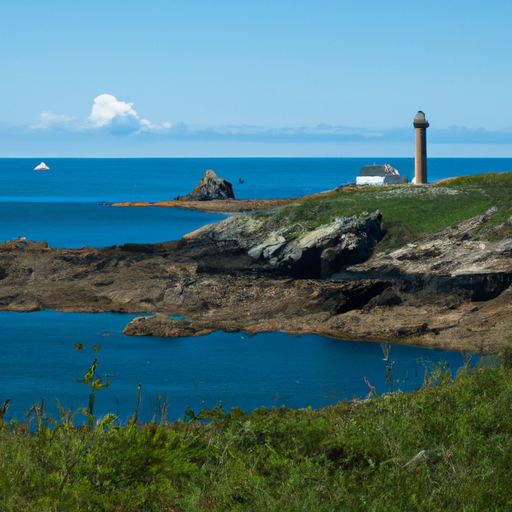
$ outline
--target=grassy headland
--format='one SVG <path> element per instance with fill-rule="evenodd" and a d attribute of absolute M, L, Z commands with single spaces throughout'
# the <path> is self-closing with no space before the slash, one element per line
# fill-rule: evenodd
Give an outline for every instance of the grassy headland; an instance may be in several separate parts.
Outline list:
<path fill-rule="evenodd" d="M 475 368 L 465 365 L 453 379 L 445 364 L 427 364 L 424 388 L 408 394 L 394 393 L 360 401 L 345 401 L 321 410 L 259 409 L 250 414 L 234 409 L 227 415 L 220 408 L 202 412 L 196 417 L 189 411 L 188 421 L 151 423 L 144 425 L 115 426 L 113 414 L 100 419 L 94 427 L 75 427 L 67 416 L 52 424 L 38 408 L 33 418 L 38 430 L 31 433 L 27 423 L 0 422 L 0 507 L 5 512 L 88 511 L 244 511 L 425 510 L 503 511 L 512 509 L 512 373 L 510 352 L 506 351 L 501 357 L 481 362 Z"/>
<path fill-rule="evenodd" d="M 364 211 L 370 212 L 379 209 L 383 215 L 383 226 L 387 233 L 382 242 L 377 246 L 377 250 L 393 249 L 463 221 L 497 206 L 499 211 L 494 215 L 488 226 L 480 228 L 479 236 L 490 239 L 512 235 L 512 224 L 507 224 L 507 220 L 512 216 L 512 173 L 491 173 L 458 178 L 426 186 L 407 185 L 379 187 L 371 186 L 355 187 L 344 187 L 334 191 L 304 199 L 297 203 L 282 208 L 276 213 L 255 213 L 256 217 L 279 223 L 295 224 L 306 231 L 331 222 L 334 218 L 357 215 Z"/>

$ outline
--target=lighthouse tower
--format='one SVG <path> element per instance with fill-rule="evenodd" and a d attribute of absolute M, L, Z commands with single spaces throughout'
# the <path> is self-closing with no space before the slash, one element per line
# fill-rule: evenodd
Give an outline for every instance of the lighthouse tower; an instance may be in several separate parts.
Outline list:
<path fill-rule="evenodd" d="M 413 123 L 415 130 L 416 145 L 415 158 L 415 184 L 423 184 L 427 183 L 427 161 L 426 138 L 426 130 L 429 126 L 429 124 L 425 117 L 425 113 L 419 110 L 414 119 Z"/>

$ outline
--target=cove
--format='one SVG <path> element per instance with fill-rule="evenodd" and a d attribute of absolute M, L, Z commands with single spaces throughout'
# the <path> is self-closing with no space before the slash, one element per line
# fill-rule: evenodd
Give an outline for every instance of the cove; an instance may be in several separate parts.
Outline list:
<path fill-rule="evenodd" d="M 135 315 L 108 313 L 64 313 L 46 310 L 32 313 L 0 312 L 0 363 L 2 367 L 0 391 L 0 406 L 7 397 L 11 399 L 6 419 L 23 420 L 30 407 L 44 398 L 48 410 L 55 415 L 57 398 L 64 407 L 73 410 L 87 406 L 89 388 L 76 380 L 82 379 L 96 357 L 98 361 L 97 372 L 103 380 L 111 379 L 110 387 L 96 393 L 95 417 L 114 412 L 122 421 L 135 412 L 137 401 L 137 385 L 141 384 L 142 398 L 140 412 L 140 421 L 150 421 L 154 414 L 159 396 L 168 400 L 168 420 L 183 417 L 187 405 L 196 412 L 222 404 L 225 412 L 236 406 L 247 412 L 263 407 L 320 408 L 344 399 L 365 398 L 370 390 L 364 380 L 365 376 L 379 394 L 392 390 L 410 391 L 421 387 L 428 362 L 446 361 L 454 373 L 464 362 L 460 353 L 397 345 L 390 345 L 389 361 L 385 361 L 381 344 L 330 339 L 315 335 L 291 336 L 284 333 L 261 333 L 251 337 L 243 333 L 216 332 L 206 336 L 180 338 L 126 337 L 121 330 Z M 77 342 L 83 344 L 83 350 L 77 351 L 74 346 Z M 93 349 L 96 343 L 102 347 L 95 356 Z M 386 369 L 393 362 L 391 375 Z"/>
<path fill-rule="evenodd" d="M 50 247 L 80 248 L 86 246 L 99 248 L 128 243 L 155 243 L 181 239 L 183 235 L 195 230 L 204 225 L 222 220 L 227 215 L 198 212 L 174 208 L 118 208 L 99 204 L 83 202 L 13 202 L 0 202 L 0 217 L 5 221 L 0 224 L 0 243 L 23 236 L 30 240 L 47 242 Z"/>

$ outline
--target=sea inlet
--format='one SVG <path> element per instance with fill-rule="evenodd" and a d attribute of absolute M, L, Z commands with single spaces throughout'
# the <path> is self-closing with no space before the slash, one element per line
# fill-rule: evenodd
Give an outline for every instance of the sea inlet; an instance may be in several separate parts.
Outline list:
<path fill-rule="evenodd" d="M 31 406 L 43 400 L 48 411 L 57 417 L 56 399 L 64 407 L 72 411 L 87 407 L 90 389 L 81 381 L 96 357 L 98 365 L 96 372 L 103 382 L 110 380 L 110 387 L 97 391 L 94 414 L 99 417 L 112 412 L 123 422 L 136 411 L 139 383 L 141 387 L 140 421 L 160 418 L 162 406 L 167 410 L 168 420 L 182 418 L 187 407 L 196 412 L 221 405 L 226 412 L 236 406 L 248 412 L 260 407 L 320 408 L 344 399 L 365 398 L 370 390 L 365 378 L 379 394 L 399 390 L 406 392 L 419 388 L 424 382 L 425 372 L 441 361 L 447 362 L 454 373 L 468 359 L 459 353 L 398 345 L 338 340 L 314 335 L 292 336 L 279 332 L 253 335 L 217 332 L 205 336 L 176 338 L 130 337 L 122 335 L 122 329 L 135 315 L 107 313 L 65 313 L 46 310 L 32 313 L 0 312 L 3 342 L 0 346 L 0 361 L 2 368 L 0 404 L 10 398 L 10 406 L 6 418 L 24 419 Z M 76 350 L 75 345 L 83 345 L 83 350 Z"/>

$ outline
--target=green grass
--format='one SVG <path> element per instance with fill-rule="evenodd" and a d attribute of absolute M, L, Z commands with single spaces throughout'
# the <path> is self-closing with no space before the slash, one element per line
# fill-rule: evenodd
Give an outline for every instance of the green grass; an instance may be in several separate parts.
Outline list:
<path fill-rule="evenodd" d="M 476 235 L 481 238 L 492 240 L 512 235 L 512 226 L 506 222 L 512 215 L 512 173 L 492 173 L 482 175 L 464 177 L 427 187 L 411 185 L 376 187 L 355 187 L 331 193 L 319 198 L 305 199 L 296 204 L 285 207 L 278 212 L 271 215 L 259 214 L 260 218 L 265 219 L 278 225 L 286 224 L 299 226 L 303 231 L 311 230 L 321 225 L 330 223 L 335 217 L 353 216 L 365 211 L 370 212 L 379 209 L 383 216 L 383 226 L 387 233 L 377 250 L 394 249 L 484 212 L 497 205 L 499 210 L 491 219 L 487 225 L 481 227 Z"/>
<path fill-rule="evenodd" d="M 260 409 L 248 414 L 236 409 L 225 415 L 220 408 L 202 412 L 195 421 L 140 425 L 114 426 L 112 415 L 100 419 L 93 429 L 88 426 L 76 427 L 70 423 L 42 421 L 34 433 L 26 423 L 0 423 L 0 510 L 5 511 L 124 511 L 303 511 L 373 510 L 377 511 L 430 510 L 500 511 L 512 509 L 512 376 L 510 351 L 501 358 L 488 360 L 471 369 L 467 365 L 453 378 L 445 364 L 431 365 L 423 389 L 408 394 L 396 393 L 361 401 L 343 402 L 321 410 Z"/>

